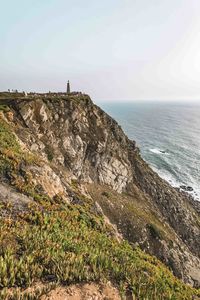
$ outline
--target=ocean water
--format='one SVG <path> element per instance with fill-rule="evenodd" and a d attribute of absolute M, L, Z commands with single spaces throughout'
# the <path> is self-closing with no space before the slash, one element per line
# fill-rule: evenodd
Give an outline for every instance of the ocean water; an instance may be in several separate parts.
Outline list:
<path fill-rule="evenodd" d="M 195 199 L 200 200 L 200 104 L 196 103 L 148 102 L 134 102 L 130 103 L 100 103 L 101 107 L 119 123 L 129 138 L 135 140 L 141 151 L 141 155 L 158 174 L 173 186 L 178 187 L 182 185 L 191 186 L 194 190 L 190 192 Z"/>

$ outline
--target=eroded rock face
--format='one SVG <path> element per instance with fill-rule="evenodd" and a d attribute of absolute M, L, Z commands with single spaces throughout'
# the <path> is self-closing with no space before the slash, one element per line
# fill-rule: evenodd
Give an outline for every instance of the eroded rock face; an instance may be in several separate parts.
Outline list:
<path fill-rule="evenodd" d="M 39 181 L 47 194 L 51 196 L 61 193 L 66 196 L 66 202 L 68 198 L 66 190 L 68 182 L 72 178 L 80 182 L 108 186 L 116 192 L 129 194 L 129 200 L 122 202 L 121 206 L 117 208 L 118 196 L 112 204 L 111 199 L 107 198 L 102 207 L 103 213 L 109 218 L 113 217 L 111 223 L 116 225 L 118 230 L 131 242 L 138 243 L 148 252 L 155 255 L 173 269 L 174 273 L 185 281 L 195 285 L 200 285 L 200 234 L 199 211 L 193 203 L 184 193 L 176 190 L 158 176 L 142 159 L 134 142 L 129 140 L 116 122 L 98 107 L 94 105 L 88 96 L 82 95 L 76 98 L 70 97 L 37 97 L 33 99 L 16 101 L 12 110 L 13 116 L 9 121 L 16 125 L 15 130 L 18 137 L 26 147 L 46 160 L 46 166 L 34 168 L 29 168 L 36 185 Z M 151 224 L 154 215 L 161 225 L 169 229 L 170 234 L 167 238 L 156 234 Z M 143 203 L 136 218 L 134 214 L 129 216 L 125 206 L 128 206 L 137 199 Z M 146 209 L 151 215 L 151 220 L 141 218 L 144 214 Z M 99 200 L 101 206 L 103 201 Z M 66 176 L 65 169 L 68 172 Z"/>
<path fill-rule="evenodd" d="M 78 104 L 72 100 L 65 100 L 59 99 L 59 101 L 53 100 L 51 101 L 39 99 L 33 101 L 20 103 L 18 107 L 19 112 L 27 126 L 33 134 L 28 141 L 32 150 L 43 152 L 47 157 L 51 154 L 53 161 L 66 167 L 79 179 L 89 182 L 97 182 L 110 185 L 114 189 L 119 192 L 125 190 L 127 185 L 132 179 L 132 167 L 128 155 L 130 146 L 134 152 L 136 149 L 133 142 L 131 143 L 114 120 L 110 118 L 100 109 L 92 104 L 91 100 L 87 97 L 86 99 L 82 99 Z"/>

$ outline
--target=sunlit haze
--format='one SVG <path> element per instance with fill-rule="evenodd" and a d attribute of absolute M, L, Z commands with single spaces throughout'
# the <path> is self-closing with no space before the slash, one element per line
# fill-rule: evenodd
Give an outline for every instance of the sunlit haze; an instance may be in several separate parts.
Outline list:
<path fill-rule="evenodd" d="M 200 0 L 121 0 L 43 0 L 9 0 L 5 1 L 0 0 L 1 6 L 0 35 L 0 90 L 15 89 L 30 91 L 64 91 L 68 78 L 74 90 L 86 92 L 96 101 L 147 100 L 200 100 Z"/>

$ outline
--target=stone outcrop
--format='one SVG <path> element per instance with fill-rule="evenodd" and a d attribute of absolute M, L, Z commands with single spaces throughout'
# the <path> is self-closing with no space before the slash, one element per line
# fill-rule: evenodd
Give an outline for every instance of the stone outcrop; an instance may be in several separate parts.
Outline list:
<path fill-rule="evenodd" d="M 24 101 L 19 103 L 17 107 L 19 113 L 30 132 L 29 136 L 20 135 L 24 142 L 29 145 L 32 151 L 38 151 L 45 156 L 51 156 L 53 162 L 66 167 L 78 179 L 88 182 L 97 182 L 108 185 L 118 192 L 122 192 L 132 180 L 132 166 L 129 157 L 131 152 L 137 151 L 134 142 L 129 141 L 118 124 L 98 107 L 94 105 L 88 97 L 82 98 L 78 102 L 70 99 L 66 101 L 61 99 L 55 100 L 38 99 L 29 102 Z"/>
<path fill-rule="evenodd" d="M 23 98 L 10 101 L 11 112 L 5 118 L 11 123 L 20 142 L 25 148 L 39 156 L 42 161 L 40 167 L 32 165 L 28 170 L 35 185 L 39 185 L 51 197 L 61 193 L 66 201 L 77 201 L 69 191 L 70 184 L 74 183 L 79 191 L 91 197 L 100 211 L 116 226 L 120 234 L 135 245 L 139 245 L 148 252 L 155 255 L 169 266 L 179 278 L 196 286 L 200 284 L 200 230 L 199 211 L 196 206 L 186 194 L 173 188 L 156 174 L 141 157 L 134 141 L 129 140 L 115 120 L 109 116 L 97 106 L 93 104 L 89 96 L 81 94 L 77 97 L 70 96 L 50 97 L 37 96 L 33 98 Z"/>

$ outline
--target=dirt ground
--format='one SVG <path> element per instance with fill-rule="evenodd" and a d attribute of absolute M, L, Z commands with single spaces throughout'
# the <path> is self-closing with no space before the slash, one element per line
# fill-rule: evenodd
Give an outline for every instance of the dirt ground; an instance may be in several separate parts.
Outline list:
<path fill-rule="evenodd" d="M 47 295 L 41 297 L 41 300 L 121 300 L 121 298 L 118 290 L 110 284 L 109 283 L 105 285 L 100 285 L 92 283 L 88 284 L 80 284 L 72 285 L 68 287 L 59 287 L 54 290 L 53 290 Z"/>

